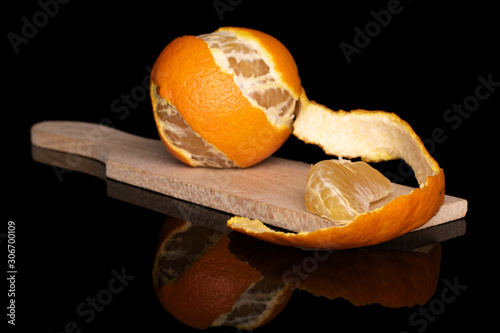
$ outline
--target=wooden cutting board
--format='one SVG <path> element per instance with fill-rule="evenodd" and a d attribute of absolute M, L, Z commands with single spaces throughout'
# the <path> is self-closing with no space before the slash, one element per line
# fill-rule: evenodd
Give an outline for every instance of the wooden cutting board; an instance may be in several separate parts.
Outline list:
<path fill-rule="evenodd" d="M 34 146 L 95 159 L 106 165 L 106 177 L 118 181 L 236 215 L 260 220 L 270 225 L 293 231 L 310 230 L 331 226 L 331 222 L 306 211 L 304 200 L 306 178 L 310 168 L 309 164 L 275 157 L 271 157 L 256 165 L 246 169 L 226 169 L 194 168 L 183 164 L 172 157 L 158 140 L 140 137 L 98 124 L 66 121 L 44 121 L 31 127 L 31 141 Z M 467 214 L 467 200 L 447 195 L 440 210 L 422 229 L 462 218 Z M 393 183 L 393 192 L 388 197 L 373 204 L 372 209 L 379 207 L 396 197 L 411 192 L 413 188 Z M 70 155 L 68 155 L 68 166 L 72 163 Z"/>

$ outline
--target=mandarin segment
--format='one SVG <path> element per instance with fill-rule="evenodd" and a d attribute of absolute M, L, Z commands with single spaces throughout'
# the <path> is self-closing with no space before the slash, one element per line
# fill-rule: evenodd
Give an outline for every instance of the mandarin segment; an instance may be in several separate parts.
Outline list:
<path fill-rule="evenodd" d="M 370 204 L 385 197 L 393 190 L 390 181 L 378 171 L 363 161 L 354 162 L 342 160 L 328 160 L 322 161 L 312 166 L 306 181 L 306 186 L 305 203 L 307 211 L 316 214 L 333 221 L 337 227 L 348 223 L 361 213 L 368 212 Z"/>

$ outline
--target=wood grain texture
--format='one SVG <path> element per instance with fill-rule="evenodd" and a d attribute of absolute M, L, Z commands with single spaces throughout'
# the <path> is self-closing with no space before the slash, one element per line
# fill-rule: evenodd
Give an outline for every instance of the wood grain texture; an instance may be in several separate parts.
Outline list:
<path fill-rule="evenodd" d="M 95 159 L 106 165 L 106 177 L 118 181 L 219 210 L 232 214 L 260 220 L 270 225 L 294 231 L 309 230 L 331 226 L 331 222 L 306 211 L 304 202 L 305 181 L 311 165 L 305 163 L 273 157 L 247 169 L 226 169 L 194 168 L 183 164 L 175 159 L 168 153 L 159 140 L 144 138 L 97 124 L 66 121 L 46 121 L 34 125 L 31 130 L 31 141 L 34 146 Z M 462 218 L 467 214 L 467 200 L 446 195 L 442 208 L 422 229 Z M 393 184 L 393 193 L 386 198 L 374 204 L 371 208 L 380 207 L 397 196 L 411 192 L 411 187 Z"/>

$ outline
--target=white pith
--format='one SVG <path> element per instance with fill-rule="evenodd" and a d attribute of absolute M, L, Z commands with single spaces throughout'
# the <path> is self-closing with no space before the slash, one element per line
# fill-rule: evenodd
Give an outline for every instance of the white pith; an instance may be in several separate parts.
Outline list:
<path fill-rule="evenodd" d="M 260 109 L 265 112 L 270 123 L 279 128 L 283 126 L 291 127 L 294 120 L 295 112 L 295 108 L 298 98 L 294 98 L 292 93 L 281 80 L 280 75 L 275 71 L 271 62 L 266 56 L 259 51 L 262 47 L 252 40 L 241 38 L 229 31 L 218 31 L 213 33 L 197 36 L 199 38 L 205 41 L 208 45 L 216 64 L 225 72 L 232 75 L 235 83 L 241 90 L 243 94 L 253 106 Z M 255 70 L 255 65 L 250 74 L 238 70 L 238 66 L 244 65 L 247 63 L 265 65 L 267 68 L 260 71 Z M 272 94 L 278 102 L 269 104 Z"/>
<path fill-rule="evenodd" d="M 197 166 L 220 168 L 233 168 L 238 166 L 233 161 L 227 158 L 225 154 L 216 147 L 205 140 L 188 125 L 179 113 L 175 106 L 170 103 L 159 95 L 157 87 L 154 83 L 151 86 L 151 94 L 158 115 L 157 122 L 159 125 L 159 130 L 165 132 L 163 138 L 174 147 L 178 153 L 188 158 L 191 162 Z M 192 140 L 196 140 L 200 146 L 204 147 L 202 150 L 203 153 L 195 153 L 185 145 Z M 177 123 L 172 122 L 175 118 Z"/>

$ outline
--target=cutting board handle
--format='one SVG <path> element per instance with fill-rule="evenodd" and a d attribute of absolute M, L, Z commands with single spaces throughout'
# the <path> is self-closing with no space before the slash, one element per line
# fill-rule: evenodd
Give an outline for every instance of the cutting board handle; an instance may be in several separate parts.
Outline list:
<path fill-rule="evenodd" d="M 126 133 L 104 125 L 92 123 L 69 121 L 45 121 L 36 124 L 31 127 L 31 140 L 33 145 L 47 149 L 55 150 L 60 152 L 74 154 L 98 160 L 104 163 L 108 161 L 108 152 L 115 151 L 119 148 L 130 143 L 148 139 L 143 138 Z"/>

